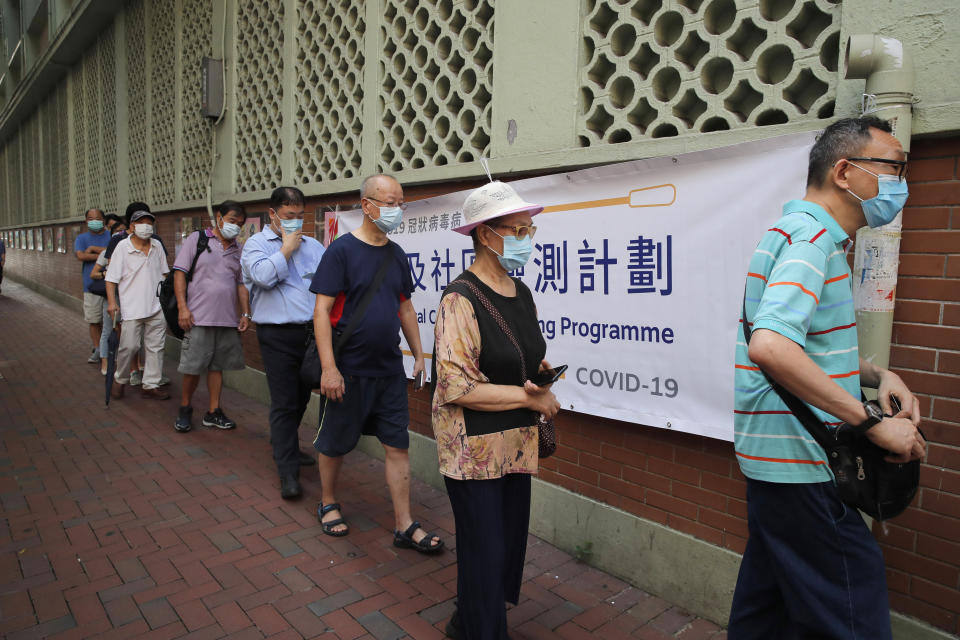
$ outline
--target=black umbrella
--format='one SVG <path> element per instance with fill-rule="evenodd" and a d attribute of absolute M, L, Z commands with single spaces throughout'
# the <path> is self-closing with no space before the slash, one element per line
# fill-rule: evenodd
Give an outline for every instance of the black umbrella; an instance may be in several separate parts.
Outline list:
<path fill-rule="evenodd" d="M 111 332 L 108 338 L 107 346 L 108 346 L 106 375 L 105 384 L 105 405 L 109 408 L 116 364 L 116 360 L 119 338 L 116 325 L 116 319 L 112 317 L 112 323 Z"/>

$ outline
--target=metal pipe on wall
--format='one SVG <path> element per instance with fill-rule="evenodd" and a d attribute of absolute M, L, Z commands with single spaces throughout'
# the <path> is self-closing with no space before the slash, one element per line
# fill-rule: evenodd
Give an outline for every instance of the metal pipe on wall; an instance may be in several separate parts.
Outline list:
<path fill-rule="evenodd" d="M 874 229 L 863 227 L 856 234 L 854 265 L 854 301 L 858 330 L 860 356 L 879 367 L 888 368 L 892 334 L 902 223 L 902 210 L 890 224 Z M 914 100 L 914 70 L 912 57 L 899 40 L 873 34 L 850 35 L 846 49 L 846 79 L 865 78 L 866 82 L 861 108 L 863 115 L 875 115 L 889 122 L 907 154 L 910 148 L 912 107 Z"/>

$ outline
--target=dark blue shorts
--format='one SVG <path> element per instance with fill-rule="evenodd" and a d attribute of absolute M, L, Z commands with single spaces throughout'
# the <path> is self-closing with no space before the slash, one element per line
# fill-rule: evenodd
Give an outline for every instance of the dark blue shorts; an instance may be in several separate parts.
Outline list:
<path fill-rule="evenodd" d="M 883 558 L 877 543 L 859 513 L 841 502 L 832 482 L 801 484 L 770 483 L 747 479 L 749 536 L 734 595 L 728 630 L 728 640 L 798 640 L 810 638 L 841 640 L 889 640 L 891 636 L 889 606 Z"/>
<path fill-rule="evenodd" d="M 319 427 L 313 446 L 321 453 L 330 457 L 339 457 L 355 449 L 361 435 L 374 435 L 385 445 L 400 449 L 409 449 L 407 380 L 404 374 L 386 377 L 344 376 L 345 392 L 341 402 L 326 400 L 320 413 Z"/>

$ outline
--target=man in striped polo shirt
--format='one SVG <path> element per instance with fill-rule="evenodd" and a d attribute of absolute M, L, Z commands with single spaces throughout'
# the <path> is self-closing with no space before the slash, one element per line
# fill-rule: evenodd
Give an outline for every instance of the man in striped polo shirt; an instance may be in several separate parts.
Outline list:
<path fill-rule="evenodd" d="M 825 130 L 811 150 L 806 195 L 785 205 L 782 218 L 767 231 L 751 259 L 746 280 L 744 310 L 751 334 L 748 348 L 743 331 L 738 332 L 735 379 L 735 449 L 740 467 L 747 479 L 749 537 L 735 591 L 728 632 L 730 640 L 786 638 L 882 639 L 891 637 L 884 566 L 879 547 L 857 511 L 840 502 L 824 452 L 771 387 L 764 373 L 809 405 L 829 427 L 843 422 L 868 428 L 867 437 L 903 462 L 923 457 L 926 446 L 916 427 L 919 423 L 919 403 L 898 376 L 859 358 L 850 271 L 846 256 L 856 230 L 865 225 L 880 226 L 891 221 L 906 201 L 905 153 L 886 122 L 872 117 L 840 119 Z M 903 407 L 895 417 L 878 419 L 861 403 L 860 386 L 878 388 L 880 404 L 888 415 L 893 413 L 890 397 L 895 396 Z"/>

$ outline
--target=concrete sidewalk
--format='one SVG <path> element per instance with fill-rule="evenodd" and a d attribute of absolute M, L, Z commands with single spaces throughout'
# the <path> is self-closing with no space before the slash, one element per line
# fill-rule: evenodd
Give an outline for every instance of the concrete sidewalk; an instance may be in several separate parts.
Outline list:
<path fill-rule="evenodd" d="M 267 408 L 233 390 L 224 389 L 223 408 L 240 426 L 233 432 L 200 427 L 184 435 L 172 429 L 180 392 L 176 370 L 168 361 L 171 401 L 142 400 L 137 390 L 104 409 L 103 379 L 97 366 L 86 364 L 90 346 L 81 317 L 7 278 L 0 296 L 0 605 L 0 634 L 11 640 L 31 638 L 443 638 L 442 629 L 453 608 L 456 586 L 455 538 L 452 513 L 446 495 L 414 479 L 411 491 L 414 517 L 444 537 L 450 550 L 434 558 L 392 547 L 393 519 L 381 462 L 355 451 L 344 465 L 341 500 L 352 532 L 342 539 L 323 536 L 314 514 L 320 490 L 316 466 L 303 468 L 304 500 L 282 502 L 268 442 Z M 624 638 L 701 640 L 727 637 L 716 625 L 579 562 L 531 535 L 520 604 L 507 612 L 512 638 Z M 315 416 L 309 416 L 301 430 L 303 448 L 309 450 Z M 205 408 L 206 393 L 203 384 L 194 399 L 196 425 Z"/>

